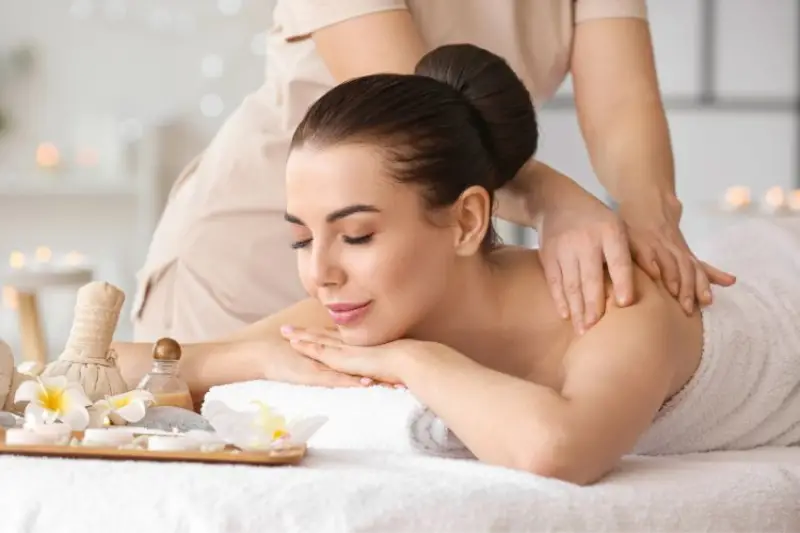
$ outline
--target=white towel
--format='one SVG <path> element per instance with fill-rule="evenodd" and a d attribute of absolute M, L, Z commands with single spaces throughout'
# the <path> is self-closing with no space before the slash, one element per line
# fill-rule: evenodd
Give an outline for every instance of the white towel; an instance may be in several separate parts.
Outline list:
<path fill-rule="evenodd" d="M 635 452 L 643 454 L 671 454 L 723 450 L 741 450 L 761 446 L 786 446 L 800 443 L 800 222 L 789 220 L 753 220 L 730 228 L 715 242 L 708 260 L 713 264 L 736 274 L 739 280 L 731 288 L 716 288 L 714 303 L 703 312 L 705 343 L 701 363 L 692 380 L 664 406 L 651 427 L 636 445 Z"/>
<path fill-rule="evenodd" d="M 262 400 L 289 419 L 318 415 L 326 416 L 329 420 L 308 442 L 314 448 L 365 449 L 422 453 L 457 458 L 470 458 L 474 457 L 437 416 L 424 406 L 409 391 L 382 387 L 354 388 L 329 388 L 298 385 L 262 380 L 213 387 L 206 395 L 201 413 L 205 413 L 215 400 L 235 410 L 246 410 L 254 400 Z"/>

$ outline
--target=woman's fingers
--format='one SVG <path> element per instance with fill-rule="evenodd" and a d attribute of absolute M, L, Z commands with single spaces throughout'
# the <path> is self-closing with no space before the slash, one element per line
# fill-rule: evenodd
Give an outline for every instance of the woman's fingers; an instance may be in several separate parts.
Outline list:
<path fill-rule="evenodd" d="M 302 361 L 297 364 L 292 373 L 291 382 L 303 385 L 327 387 L 363 387 L 372 383 L 364 383 L 362 377 L 346 374 L 330 368 L 319 362 L 312 359 L 307 359 L 301 358 L 298 354 L 298 358 Z"/>
<path fill-rule="evenodd" d="M 331 346 L 341 346 L 342 342 L 338 335 L 338 332 L 327 330 L 313 330 L 291 326 L 281 326 L 281 334 L 289 341 L 303 341 Z"/>

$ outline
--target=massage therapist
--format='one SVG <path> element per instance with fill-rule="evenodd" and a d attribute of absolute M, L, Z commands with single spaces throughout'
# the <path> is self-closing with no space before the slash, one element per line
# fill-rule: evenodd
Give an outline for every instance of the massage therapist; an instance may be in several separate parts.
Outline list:
<path fill-rule="evenodd" d="M 166 335 L 187 343 L 219 338 L 304 298 L 284 216 L 285 204 L 284 164 L 292 131 L 310 105 L 337 82 L 376 72 L 409 72 L 428 48 L 451 42 L 475 43 L 504 57 L 527 85 L 537 107 L 549 99 L 569 73 L 572 77 L 579 122 L 595 173 L 619 207 L 619 217 L 565 176 L 540 161 L 531 161 L 498 196 L 500 218 L 538 229 L 543 265 L 559 311 L 580 332 L 592 326 L 605 311 L 604 262 L 617 299 L 623 306 L 634 301 L 632 259 L 654 278 L 661 277 L 688 314 L 711 301 L 710 284 L 731 285 L 735 278 L 698 261 L 689 250 L 679 228 L 681 205 L 675 194 L 674 170 L 669 135 L 656 77 L 644 0 L 346 0 L 278 0 L 268 41 L 265 82 L 228 119 L 206 150 L 188 165 L 176 181 L 139 275 L 134 317 L 136 341 L 150 341 Z"/>

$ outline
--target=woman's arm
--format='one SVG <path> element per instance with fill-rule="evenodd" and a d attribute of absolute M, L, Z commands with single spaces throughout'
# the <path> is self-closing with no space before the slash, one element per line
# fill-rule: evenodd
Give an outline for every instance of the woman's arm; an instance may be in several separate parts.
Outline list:
<path fill-rule="evenodd" d="M 213 386 L 257 379 L 268 379 L 326 386 L 354 386 L 359 384 L 358 378 L 334 372 L 298 354 L 282 337 L 280 331 L 281 325 L 289 323 L 312 328 L 328 328 L 333 326 L 330 317 L 318 301 L 307 299 L 248 326 L 224 338 L 204 343 L 183 344 L 180 372 L 196 399 L 200 399 Z M 118 355 L 118 365 L 125 381 L 131 387 L 135 387 L 144 375 L 151 369 L 152 343 L 124 343 L 116 342 L 111 345 Z"/>
<path fill-rule="evenodd" d="M 398 376 L 414 395 L 433 410 L 480 460 L 578 484 L 590 484 L 612 470 L 623 454 L 630 452 L 638 438 L 648 427 L 668 394 L 678 364 L 668 351 L 670 332 L 665 314 L 669 312 L 664 298 L 653 292 L 635 306 L 614 310 L 571 347 L 565 358 L 566 379 L 561 392 L 485 368 L 453 350 L 439 345 L 402 357 Z"/>

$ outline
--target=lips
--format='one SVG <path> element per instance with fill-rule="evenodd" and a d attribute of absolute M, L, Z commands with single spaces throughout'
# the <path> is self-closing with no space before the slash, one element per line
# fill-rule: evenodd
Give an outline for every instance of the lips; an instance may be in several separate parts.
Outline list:
<path fill-rule="evenodd" d="M 371 307 L 372 301 L 367 302 L 353 303 L 335 303 L 326 305 L 330 315 L 336 324 L 342 326 L 353 325 L 362 319 L 367 314 Z"/>

